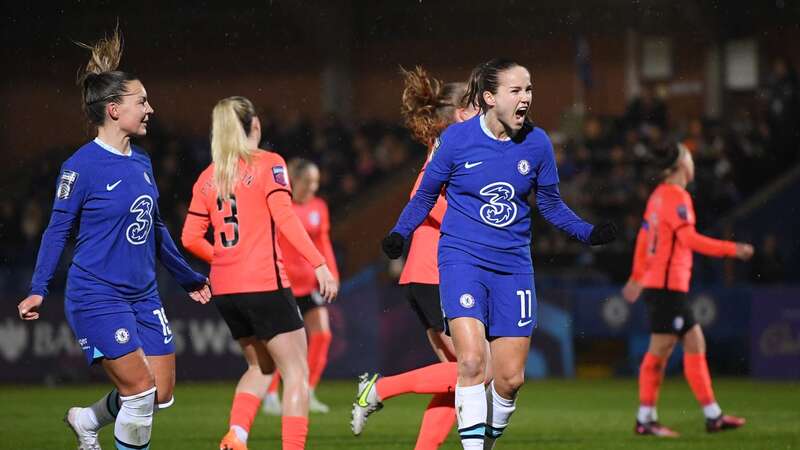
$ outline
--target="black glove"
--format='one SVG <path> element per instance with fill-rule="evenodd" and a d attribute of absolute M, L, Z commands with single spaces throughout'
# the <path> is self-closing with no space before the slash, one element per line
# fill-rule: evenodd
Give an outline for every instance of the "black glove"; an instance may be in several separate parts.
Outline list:
<path fill-rule="evenodd" d="M 391 259 L 395 259 L 399 258 L 402 254 L 403 249 L 404 245 L 404 239 L 398 232 L 393 232 L 388 235 L 382 240 L 382 249 L 385 254 Z"/>
<path fill-rule="evenodd" d="M 614 241 L 616 239 L 617 231 L 617 227 L 611 222 L 604 222 L 595 226 L 594 227 L 589 237 L 590 244 L 594 246 L 607 244 Z"/>

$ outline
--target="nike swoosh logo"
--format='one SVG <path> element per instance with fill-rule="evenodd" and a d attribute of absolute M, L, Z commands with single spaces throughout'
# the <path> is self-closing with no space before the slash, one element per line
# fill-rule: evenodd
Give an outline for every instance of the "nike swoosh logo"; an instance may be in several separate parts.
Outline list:
<path fill-rule="evenodd" d="M 359 394 L 357 402 L 359 406 L 363 407 L 367 407 L 368 405 L 366 398 L 372 386 L 377 380 L 379 374 L 374 374 L 372 378 L 371 378 L 369 382 Z"/>
<path fill-rule="evenodd" d="M 479 161 L 481 162 L 469 163 L 471 162 L 466 162 L 464 165 L 465 168 L 468 169 L 475 167 L 483 163 L 483 161 Z"/>
<path fill-rule="evenodd" d="M 532 321 L 532 319 L 524 321 L 520 320 L 517 322 L 518 327 L 523 327 L 531 323 Z"/>
<path fill-rule="evenodd" d="M 106 187 L 107 191 L 111 191 L 114 189 L 120 184 L 122 180 L 118 180 L 116 183 L 112 184 L 107 184 Z"/>
<path fill-rule="evenodd" d="M 168 344 L 173 340 L 174 336 L 175 335 L 171 335 L 169 336 L 164 338 L 164 344 Z"/>

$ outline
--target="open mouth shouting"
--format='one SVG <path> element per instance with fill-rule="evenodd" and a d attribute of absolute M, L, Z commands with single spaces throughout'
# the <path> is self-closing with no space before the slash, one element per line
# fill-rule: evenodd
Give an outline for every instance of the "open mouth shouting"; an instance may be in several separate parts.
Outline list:
<path fill-rule="evenodd" d="M 523 123 L 527 115 L 529 109 L 529 105 L 525 104 L 522 104 L 516 109 L 514 114 L 515 122 L 519 124 Z"/>

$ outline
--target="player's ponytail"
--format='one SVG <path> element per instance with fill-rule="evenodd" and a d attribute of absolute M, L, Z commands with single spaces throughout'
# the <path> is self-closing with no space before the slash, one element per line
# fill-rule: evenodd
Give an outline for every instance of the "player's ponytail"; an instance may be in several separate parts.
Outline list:
<path fill-rule="evenodd" d="M 238 165 L 240 159 L 250 164 L 253 149 L 249 149 L 247 140 L 255 113 L 253 105 L 247 98 L 236 96 L 226 98 L 218 102 L 214 108 L 212 114 L 211 149 L 214 166 L 213 181 L 220 198 L 227 199 L 233 192 L 238 179 Z"/>
<path fill-rule="evenodd" d="M 520 65 L 513 60 L 502 58 L 496 58 L 479 65 L 473 69 L 470 76 L 466 93 L 464 95 L 462 103 L 466 105 L 473 105 L 479 108 L 481 113 L 488 111 L 489 107 L 482 94 L 487 91 L 493 94 L 498 93 L 499 79 L 499 74 L 504 71 Z"/>
<path fill-rule="evenodd" d="M 110 37 L 105 37 L 92 45 L 76 42 L 78 45 L 91 51 L 91 58 L 84 68 L 79 71 L 77 82 L 82 91 L 82 107 L 92 125 L 99 126 L 105 122 L 106 114 L 105 110 L 108 103 L 121 101 L 121 97 L 127 93 L 127 82 L 139 79 L 133 75 L 122 71 L 116 70 L 120 62 L 123 46 L 123 38 L 117 27 Z"/>
<path fill-rule="evenodd" d="M 432 77 L 421 67 L 417 66 L 411 71 L 401 68 L 401 73 L 404 79 L 404 89 L 402 95 L 401 113 L 407 127 L 415 139 L 426 146 L 430 146 L 436 137 L 449 125 L 453 122 L 456 108 L 461 107 L 461 101 L 467 86 L 463 83 L 444 83 L 437 79 Z"/>

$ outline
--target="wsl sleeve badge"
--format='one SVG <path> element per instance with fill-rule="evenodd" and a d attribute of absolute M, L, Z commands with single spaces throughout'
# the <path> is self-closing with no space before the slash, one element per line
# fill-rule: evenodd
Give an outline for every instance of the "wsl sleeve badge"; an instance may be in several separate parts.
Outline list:
<path fill-rule="evenodd" d="M 677 206 L 677 211 L 678 217 L 684 221 L 688 221 L 689 220 L 688 213 L 688 209 L 686 205 L 682 204 Z"/>
<path fill-rule="evenodd" d="M 275 182 L 283 186 L 287 186 L 287 181 L 284 167 L 279 165 L 280 166 L 273 166 L 272 171 Z"/>
<path fill-rule="evenodd" d="M 57 199 L 61 200 L 65 200 L 69 198 L 71 194 L 73 188 L 79 175 L 77 172 L 66 170 L 64 170 L 61 175 L 58 185 L 57 190 Z"/>

